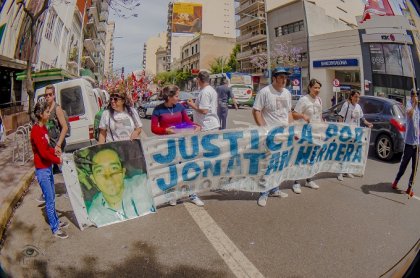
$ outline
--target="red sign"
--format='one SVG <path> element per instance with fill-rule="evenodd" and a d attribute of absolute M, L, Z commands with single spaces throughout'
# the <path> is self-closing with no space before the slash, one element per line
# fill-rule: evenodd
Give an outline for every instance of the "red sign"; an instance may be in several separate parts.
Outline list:
<path fill-rule="evenodd" d="M 299 86 L 300 82 L 298 79 L 294 79 L 292 82 L 292 85 L 295 86 Z"/>
<path fill-rule="evenodd" d="M 199 69 L 191 69 L 191 74 L 194 75 L 198 75 L 200 71 Z"/>
<path fill-rule="evenodd" d="M 368 2 L 366 3 L 362 21 L 363 22 L 368 19 L 372 19 L 371 18 L 372 15 L 383 16 L 394 16 L 394 13 L 391 6 L 388 1 L 389 0 L 368 0 Z"/>
<path fill-rule="evenodd" d="M 333 86 L 335 87 L 339 87 L 340 85 L 340 81 L 338 79 L 334 79 L 333 82 Z"/>

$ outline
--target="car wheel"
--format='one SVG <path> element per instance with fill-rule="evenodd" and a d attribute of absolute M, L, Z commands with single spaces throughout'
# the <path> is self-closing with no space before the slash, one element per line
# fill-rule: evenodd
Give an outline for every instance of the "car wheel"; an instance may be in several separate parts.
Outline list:
<path fill-rule="evenodd" d="M 379 159 L 387 161 L 391 160 L 394 154 L 393 148 L 393 144 L 392 139 L 387 135 L 383 134 L 378 137 L 376 141 L 375 148 L 376 154 Z"/>
<path fill-rule="evenodd" d="M 142 118 L 146 118 L 146 109 L 140 108 L 138 110 L 139 117 Z"/>

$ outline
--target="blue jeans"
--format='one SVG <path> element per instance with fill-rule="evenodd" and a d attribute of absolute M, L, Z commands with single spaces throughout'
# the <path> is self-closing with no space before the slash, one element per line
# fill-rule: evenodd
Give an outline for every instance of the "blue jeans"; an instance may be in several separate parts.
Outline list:
<path fill-rule="evenodd" d="M 35 171 L 36 177 L 41 188 L 45 199 L 45 208 L 47 217 L 52 233 L 56 233 L 59 228 L 59 219 L 55 207 L 55 194 L 54 179 L 51 166 L 50 168 L 36 169 Z"/>
<path fill-rule="evenodd" d="M 268 196 L 271 192 L 271 194 L 273 193 L 277 193 L 275 192 L 280 191 L 279 186 L 276 187 L 270 190 L 265 192 L 261 192 L 260 195 L 261 196 L 266 195 L 264 196 Z"/>

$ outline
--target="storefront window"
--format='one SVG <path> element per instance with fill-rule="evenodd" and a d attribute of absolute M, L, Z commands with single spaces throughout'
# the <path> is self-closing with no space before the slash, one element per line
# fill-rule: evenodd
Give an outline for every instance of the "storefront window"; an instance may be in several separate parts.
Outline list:
<path fill-rule="evenodd" d="M 409 46 L 398 44 L 370 44 L 371 64 L 373 73 L 382 74 L 396 75 L 401 76 L 412 76 L 412 71 L 411 67 L 412 61 L 411 50 L 411 46 Z"/>

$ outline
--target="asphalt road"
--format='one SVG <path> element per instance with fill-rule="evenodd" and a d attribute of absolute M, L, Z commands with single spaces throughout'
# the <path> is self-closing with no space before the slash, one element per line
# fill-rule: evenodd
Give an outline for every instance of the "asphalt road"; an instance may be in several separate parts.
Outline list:
<path fill-rule="evenodd" d="M 40 204 L 35 201 L 41 191 L 37 184 L 32 185 L 13 218 L 1 254 L 1 263 L 14 277 L 233 277 L 378 277 L 403 257 L 419 238 L 420 224 L 420 200 L 416 197 L 408 200 L 406 195 L 390 190 L 390 183 L 398 170 L 399 160 L 388 163 L 379 161 L 371 156 L 364 176 L 338 182 L 334 174 L 322 174 L 315 178 L 320 187 L 319 191 L 302 187 L 303 194 L 293 194 L 290 181 L 282 185 L 290 196 L 284 199 L 270 198 L 265 208 L 257 207 L 257 194 L 221 191 L 202 195 L 205 202 L 205 208 L 199 208 L 186 202 L 175 207 L 161 207 L 156 214 L 102 228 L 89 228 L 83 232 L 79 230 L 68 199 L 64 196 L 65 189 L 61 175 L 57 177 L 57 207 L 60 217 L 71 222 L 68 232 L 71 238 L 63 240 L 52 237 Z M 250 109 L 244 108 L 237 111 L 230 110 L 228 127 L 246 127 L 252 120 Z M 149 120 L 143 120 L 145 130 L 149 130 Z M 407 184 L 407 174 L 402 178 L 401 185 Z"/>

